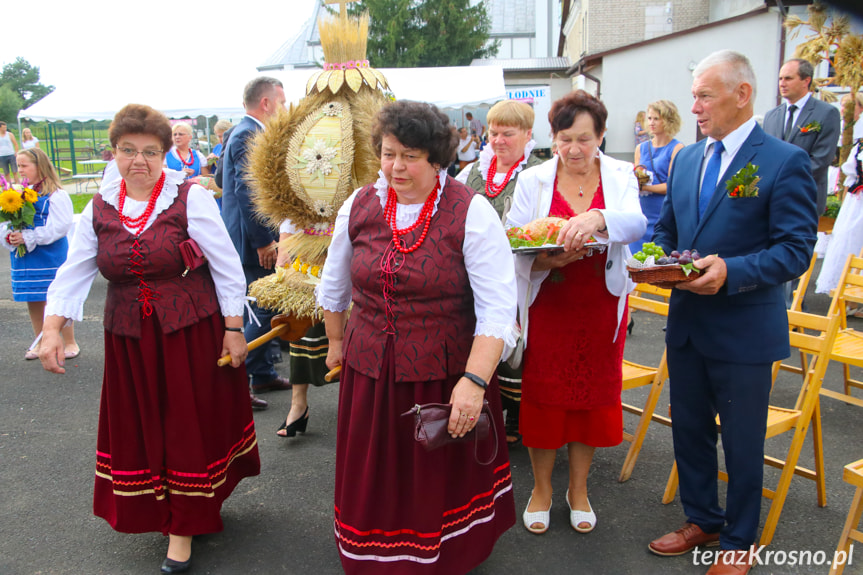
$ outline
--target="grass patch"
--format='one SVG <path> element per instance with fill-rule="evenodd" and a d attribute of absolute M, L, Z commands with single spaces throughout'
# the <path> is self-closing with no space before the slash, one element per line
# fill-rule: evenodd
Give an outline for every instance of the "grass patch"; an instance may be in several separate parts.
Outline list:
<path fill-rule="evenodd" d="M 81 193 L 77 194 L 69 194 L 73 204 L 73 213 L 78 214 L 82 212 L 84 208 L 94 195 L 93 193 Z"/>

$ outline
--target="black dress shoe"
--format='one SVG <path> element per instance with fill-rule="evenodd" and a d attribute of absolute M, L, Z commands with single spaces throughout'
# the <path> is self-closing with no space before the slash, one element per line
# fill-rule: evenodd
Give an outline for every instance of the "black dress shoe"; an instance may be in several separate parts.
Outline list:
<path fill-rule="evenodd" d="M 277 430 L 277 435 L 281 437 L 294 437 L 297 432 L 305 433 L 309 418 L 309 408 L 307 406 L 302 417 L 294 421 L 288 425 L 285 420 Z M 283 430 L 286 432 L 285 435 L 278 434 L 278 432 Z"/>
<path fill-rule="evenodd" d="M 288 379 L 278 376 L 277 376 L 265 383 L 257 384 L 252 384 L 252 389 L 253 393 L 263 393 L 273 391 L 286 390 L 290 390 L 292 386 Z"/>
<path fill-rule="evenodd" d="M 268 405 L 268 401 L 259 398 L 250 392 L 250 396 L 251 406 L 253 410 L 263 410 L 267 409 Z"/>
<path fill-rule="evenodd" d="M 166 557 L 162 563 L 160 569 L 160 573 L 165 573 L 170 574 L 187 572 L 191 566 L 191 556 L 187 561 L 183 562 L 176 561 Z"/>

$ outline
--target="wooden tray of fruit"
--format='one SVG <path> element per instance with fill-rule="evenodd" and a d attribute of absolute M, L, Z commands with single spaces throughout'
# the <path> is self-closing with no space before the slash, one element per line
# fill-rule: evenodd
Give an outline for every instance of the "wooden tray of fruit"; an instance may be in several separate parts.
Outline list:
<path fill-rule="evenodd" d="M 633 255 L 633 259 L 627 265 L 627 269 L 633 281 L 637 283 L 661 284 L 665 287 L 695 280 L 699 275 L 699 271 L 692 266 L 692 262 L 702 256 L 695 250 L 673 251 L 670 255 L 666 255 L 661 247 L 649 242 L 642 245 L 642 250 Z M 645 267 L 641 267 L 651 256 L 654 263 Z"/>

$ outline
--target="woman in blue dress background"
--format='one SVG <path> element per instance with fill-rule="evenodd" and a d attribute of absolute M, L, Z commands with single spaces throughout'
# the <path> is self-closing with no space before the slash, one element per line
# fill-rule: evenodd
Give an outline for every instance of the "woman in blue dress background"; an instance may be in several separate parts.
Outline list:
<path fill-rule="evenodd" d="M 651 182 L 640 187 L 640 200 L 642 211 L 647 219 L 647 226 L 644 236 L 638 241 L 630 245 L 632 253 L 640 252 L 643 243 L 651 241 L 656 223 L 666 194 L 667 187 L 666 183 L 674 158 L 685 145 L 673 137 L 680 131 L 681 119 L 674 103 L 667 100 L 658 100 L 649 105 L 647 111 L 647 126 L 652 139 L 639 144 L 636 149 L 634 162 L 636 166 L 641 165 L 653 174 Z"/>
<path fill-rule="evenodd" d="M 174 144 L 165 157 L 165 165 L 170 169 L 185 173 L 187 179 L 202 175 L 209 175 L 210 171 L 208 167 L 206 158 L 200 152 L 191 148 L 192 134 L 192 127 L 185 123 L 178 123 L 172 126 L 172 136 Z"/>
<path fill-rule="evenodd" d="M 0 223 L 0 243 L 10 251 L 12 292 L 14 301 L 27 302 L 31 322 L 35 337 L 41 333 L 47 292 L 57 270 L 67 257 L 68 245 L 67 235 L 73 223 L 73 206 L 68 193 L 63 190 L 58 176 L 44 151 L 36 147 L 20 150 L 16 157 L 20 176 L 27 179 L 30 187 L 38 193 L 38 199 L 34 206 L 36 211 L 32 228 L 13 232 L 7 222 Z M 70 359 L 81 353 L 75 338 L 72 324 L 62 329 L 65 343 L 65 358 Z M 38 346 L 25 352 L 25 360 L 38 359 Z M 17 247 L 23 244 L 28 252 L 23 256 L 17 256 Z"/>

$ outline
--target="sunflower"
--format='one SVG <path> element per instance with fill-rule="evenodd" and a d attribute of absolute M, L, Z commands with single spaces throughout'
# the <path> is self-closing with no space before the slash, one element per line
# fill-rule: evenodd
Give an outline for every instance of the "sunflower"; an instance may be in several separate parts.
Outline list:
<path fill-rule="evenodd" d="M 24 201 L 19 192 L 11 189 L 1 192 L 0 194 L 0 210 L 7 213 L 11 214 L 15 213 L 22 208 Z"/>
<path fill-rule="evenodd" d="M 25 188 L 23 195 L 23 199 L 27 202 L 33 204 L 38 200 L 38 195 L 36 191 L 30 188 Z"/>

